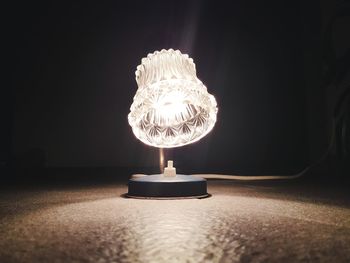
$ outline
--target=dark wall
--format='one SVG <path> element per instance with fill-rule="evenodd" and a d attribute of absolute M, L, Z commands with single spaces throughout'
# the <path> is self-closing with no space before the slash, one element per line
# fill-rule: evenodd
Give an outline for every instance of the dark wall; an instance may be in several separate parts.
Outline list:
<path fill-rule="evenodd" d="M 309 161 L 309 140 L 307 106 L 307 85 L 311 82 L 304 67 L 315 67 L 311 85 L 316 85 L 319 66 L 317 54 L 305 62 L 305 56 L 319 49 L 320 11 L 318 4 L 306 7 L 295 1 L 243 1 L 138 1 L 95 3 L 29 2 L 10 7 L 13 67 L 13 118 L 10 126 L 12 146 L 6 147 L 15 165 L 30 164 L 53 166 L 99 166 L 150 167 L 158 165 L 158 150 L 144 145 L 135 139 L 127 122 L 127 114 L 137 87 L 134 76 L 134 72 L 141 59 L 150 52 L 164 48 L 179 49 L 193 58 L 197 68 L 197 74 L 217 99 L 219 108 L 218 121 L 213 131 L 198 143 L 169 151 L 167 155 L 173 157 L 178 166 L 194 171 L 238 172 L 249 174 L 274 173 L 293 173 L 304 167 Z M 309 33 L 305 34 L 306 26 Z"/>

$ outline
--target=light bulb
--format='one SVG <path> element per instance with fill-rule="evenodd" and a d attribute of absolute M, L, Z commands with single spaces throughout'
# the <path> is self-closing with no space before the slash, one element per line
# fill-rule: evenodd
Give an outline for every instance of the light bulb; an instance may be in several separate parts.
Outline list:
<path fill-rule="evenodd" d="M 212 130 L 216 121 L 217 110 L 217 104 L 213 95 L 209 94 L 204 84 L 197 78 L 195 66 L 192 59 L 187 54 L 183 54 L 178 50 L 174 51 L 173 49 L 163 50 L 155 52 L 142 59 L 135 73 L 138 89 L 135 96 L 128 116 L 128 120 L 136 137 L 147 145 L 163 148 L 167 148 L 178 147 L 198 141 Z"/>

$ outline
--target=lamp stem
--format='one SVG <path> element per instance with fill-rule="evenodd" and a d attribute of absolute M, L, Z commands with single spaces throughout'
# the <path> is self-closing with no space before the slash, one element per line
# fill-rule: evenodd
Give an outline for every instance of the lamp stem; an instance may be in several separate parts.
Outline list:
<path fill-rule="evenodd" d="M 164 171 L 164 152 L 163 148 L 159 148 L 159 163 L 160 173 L 162 174 Z"/>

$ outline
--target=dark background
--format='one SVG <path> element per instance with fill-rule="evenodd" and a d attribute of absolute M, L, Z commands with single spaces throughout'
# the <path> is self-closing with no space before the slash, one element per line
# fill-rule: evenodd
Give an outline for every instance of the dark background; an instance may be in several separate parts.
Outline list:
<path fill-rule="evenodd" d="M 349 72 L 339 76 L 339 72 L 346 72 L 349 55 L 349 18 L 338 14 L 349 8 L 348 2 L 338 1 L 238 1 L 121 1 L 69 2 L 17 2 L 4 7 L 8 63 L 10 85 L 2 85 L 1 160 L 1 178 L 31 179 L 37 176 L 37 172 L 22 173 L 28 170 L 51 169 L 81 167 L 88 171 L 98 168 L 116 168 L 123 172 L 112 173 L 111 177 L 132 172 L 158 172 L 158 149 L 147 146 L 135 138 L 127 121 L 127 115 L 137 88 L 134 73 L 142 58 L 156 50 L 173 48 L 189 54 L 196 64 L 198 76 L 217 99 L 219 110 L 217 123 L 212 132 L 197 143 L 167 151 L 165 156 L 173 158 L 178 171 L 185 173 L 220 173 L 256 175 L 265 174 L 294 174 L 321 159 L 318 173 L 346 178 L 349 156 L 349 128 L 333 129 L 333 109 L 341 97 L 345 98 L 340 105 L 343 123 L 349 123 L 348 97 L 341 93 L 349 82 Z M 339 129 L 346 136 L 338 137 Z"/>

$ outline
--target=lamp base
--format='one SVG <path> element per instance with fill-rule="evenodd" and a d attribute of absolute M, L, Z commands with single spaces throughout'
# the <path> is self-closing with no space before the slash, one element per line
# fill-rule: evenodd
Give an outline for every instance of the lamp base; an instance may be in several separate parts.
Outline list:
<path fill-rule="evenodd" d="M 207 182 L 205 179 L 187 175 L 176 174 L 176 176 L 167 177 L 162 174 L 156 174 L 152 175 L 146 176 L 139 178 L 133 178 L 129 180 L 128 187 L 128 191 L 127 196 L 134 198 L 147 198 L 162 199 L 185 198 L 201 198 L 208 197 L 207 188 Z"/>

